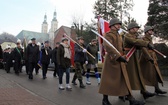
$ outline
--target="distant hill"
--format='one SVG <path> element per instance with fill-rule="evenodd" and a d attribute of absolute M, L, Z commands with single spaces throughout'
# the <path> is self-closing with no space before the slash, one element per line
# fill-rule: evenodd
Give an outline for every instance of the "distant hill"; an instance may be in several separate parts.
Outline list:
<path fill-rule="evenodd" d="M 1 34 L 0 35 L 0 44 L 2 44 L 4 42 L 12 42 L 16 43 L 17 41 L 17 39 L 14 35 L 4 32 Z"/>

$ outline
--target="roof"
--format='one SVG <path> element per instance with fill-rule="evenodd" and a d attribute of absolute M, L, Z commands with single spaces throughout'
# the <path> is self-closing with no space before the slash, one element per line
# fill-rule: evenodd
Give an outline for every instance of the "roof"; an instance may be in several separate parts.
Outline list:
<path fill-rule="evenodd" d="M 17 39 L 15 36 L 7 33 L 2 33 L 0 36 L 0 44 L 4 42 L 12 42 L 16 43 Z"/>
<path fill-rule="evenodd" d="M 32 38 L 36 38 L 36 41 L 42 43 L 47 40 L 49 40 L 49 34 L 47 33 L 34 32 L 32 31 L 22 30 L 16 37 L 22 41 L 23 41 L 24 38 L 28 41 L 32 39 Z"/>

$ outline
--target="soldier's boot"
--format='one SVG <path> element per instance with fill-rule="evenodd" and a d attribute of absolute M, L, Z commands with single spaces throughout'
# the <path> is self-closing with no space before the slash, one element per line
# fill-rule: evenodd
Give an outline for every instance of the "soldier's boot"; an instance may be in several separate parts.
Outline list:
<path fill-rule="evenodd" d="M 151 93 L 147 91 L 142 91 L 141 89 L 141 94 L 142 94 L 144 99 L 146 99 L 150 97 L 152 97 L 156 95 L 155 93 Z"/>
<path fill-rule="evenodd" d="M 82 80 L 80 79 L 79 78 L 80 88 L 83 88 L 84 90 L 85 86 L 86 85 L 84 85 Z"/>
<path fill-rule="evenodd" d="M 126 96 L 119 96 L 118 98 L 124 102 L 129 99 L 128 98 L 127 96 Z"/>
<path fill-rule="evenodd" d="M 145 102 L 136 100 L 134 99 L 130 99 L 132 100 L 129 100 L 130 105 L 145 105 Z"/>
<path fill-rule="evenodd" d="M 86 83 L 87 85 L 91 85 L 90 79 L 90 75 L 87 71 L 86 76 Z"/>
<path fill-rule="evenodd" d="M 97 79 L 98 85 L 100 84 L 100 77 L 98 72 L 95 72 L 95 75 Z"/>
<path fill-rule="evenodd" d="M 155 87 L 155 92 L 157 95 L 160 94 L 166 94 L 167 92 L 166 91 L 162 91 L 159 87 L 158 82 L 157 85 Z"/>
<path fill-rule="evenodd" d="M 109 102 L 108 98 L 108 95 L 103 95 L 102 105 L 113 105 Z"/>
<path fill-rule="evenodd" d="M 73 85 L 77 85 L 76 81 L 77 77 L 78 76 L 74 75 L 72 82 Z"/>

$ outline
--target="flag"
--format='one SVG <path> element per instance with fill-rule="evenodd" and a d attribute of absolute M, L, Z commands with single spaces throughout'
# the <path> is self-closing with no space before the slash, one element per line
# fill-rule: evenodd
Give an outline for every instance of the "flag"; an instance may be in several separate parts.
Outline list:
<path fill-rule="evenodd" d="M 101 34 L 102 36 L 106 35 L 104 34 L 110 30 L 109 26 L 109 22 L 100 17 L 98 17 L 98 30 L 99 34 Z M 103 57 L 105 54 L 105 49 L 103 47 L 103 38 L 102 40 L 99 36 L 98 40 L 99 44 L 100 58 L 101 61 L 104 62 L 104 57 Z"/>

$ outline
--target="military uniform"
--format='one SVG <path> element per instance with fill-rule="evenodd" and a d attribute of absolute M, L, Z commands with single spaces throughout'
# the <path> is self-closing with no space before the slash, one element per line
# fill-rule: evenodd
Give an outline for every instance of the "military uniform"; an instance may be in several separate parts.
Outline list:
<path fill-rule="evenodd" d="M 82 75 L 83 65 L 85 62 L 86 60 L 87 62 L 87 56 L 86 52 L 83 52 L 83 49 L 78 45 L 76 43 L 74 48 L 75 50 L 74 62 L 75 64 L 75 73 L 73 77 L 72 83 L 75 85 L 76 85 L 76 82 L 75 82 L 77 78 L 79 80 L 80 86 L 81 88 L 85 88 L 84 83 L 83 85 L 83 80 Z M 85 48 L 84 44 L 80 45 Z M 81 38 L 77 40 L 81 40 L 81 39 L 84 40 L 82 39 L 84 38 L 80 37 Z"/>
<path fill-rule="evenodd" d="M 125 53 L 128 53 L 130 49 L 134 46 L 136 47 L 136 50 L 130 58 L 126 66 L 130 82 L 132 90 L 141 90 L 142 95 L 143 93 L 144 99 L 145 99 L 149 97 L 154 96 L 154 94 L 148 93 L 146 90 L 144 82 L 142 73 L 141 68 L 139 62 L 139 56 L 138 49 L 141 47 L 148 47 L 149 45 L 149 41 L 143 41 L 143 40 L 138 38 L 138 34 L 137 32 L 133 32 L 129 31 L 130 32 L 126 34 L 125 37 L 124 41 L 125 41 L 124 45 Z M 139 28 L 139 26 L 135 23 L 130 23 L 128 26 L 128 30 L 132 29 L 133 28 Z"/>
<path fill-rule="evenodd" d="M 142 69 L 141 69 L 143 76 L 145 85 L 152 86 L 156 87 L 155 88 L 155 92 L 161 94 L 165 93 L 163 94 L 167 93 L 159 89 L 158 84 L 158 82 L 162 84 L 163 86 L 163 79 L 159 68 L 158 65 L 157 61 L 157 57 L 154 51 L 147 48 L 142 48 L 142 53 L 140 57 L 140 64 Z M 152 44 L 153 44 L 151 35 L 150 35 L 147 33 L 146 32 L 149 30 L 153 30 L 153 28 L 149 26 L 146 26 L 144 32 L 145 32 L 145 38 L 144 36 L 143 40 L 148 41 Z"/>

